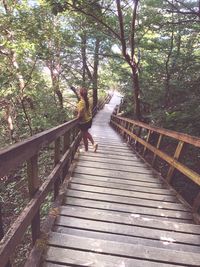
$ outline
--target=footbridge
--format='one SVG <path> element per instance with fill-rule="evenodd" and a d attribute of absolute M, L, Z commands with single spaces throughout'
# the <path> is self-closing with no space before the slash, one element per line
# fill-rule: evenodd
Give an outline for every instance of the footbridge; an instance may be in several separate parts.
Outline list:
<path fill-rule="evenodd" d="M 94 153 L 91 145 L 88 152 L 80 152 L 81 136 L 77 128 L 77 119 L 73 120 L 57 127 L 38 134 L 23 142 L 0 152 L 0 178 L 24 162 L 27 164 L 27 185 L 29 189 L 30 199 L 26 206 L 7 233 L 4 232 L 3 218 L 0 218 L 0 267 L 12 266 L 13 255 L 27 229 L 31 227 L 32 241 L 33 247 L 24 266 L 60 267 L 65 266 L 131 267 L 200 266 L 200 228 L 199 223 L 200 189 L 200 174 L 181 161 L 181 155 L 185 153 L 184 146 L 189 145 L 196 149 L 200 148 L 200 138 L 150 126 L 141 122 L 131 120 L 120 116 L 120 97 L 115 93 L 112 98 L 108 98 L 101 102 L 97 108 L 91 132 L 95 140 L 99 144 L 98 151 Z M 38 156 L 43 147 L 54 144 L 54 166 L 51 172 L 42 183 L 38 174 Z M 177 172 L 196 185 L 196 190 L 191 203 L 186 202 L 173 185 L 173 180 Z M 46 219 L 41 221 L 41 207 L 45 201 L 46 197 L 53 189 L 54 201 Z M 165 138 L 174 140 L 174 153 L 168 153 L 162 150 L 162 144 Z M 166 164 L 166 170 L 164 176 L 154 169 L 161 161 Z"/>

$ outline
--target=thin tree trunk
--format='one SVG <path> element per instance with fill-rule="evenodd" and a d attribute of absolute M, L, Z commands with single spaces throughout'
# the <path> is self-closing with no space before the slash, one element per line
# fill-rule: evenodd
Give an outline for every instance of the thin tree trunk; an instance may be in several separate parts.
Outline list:
<path fill-rule="evenodd" d="M 172 27 L 171 38 L 170 46 L 167 58 L 165 65 L 166 72 L 165 85 L 165 97 L 164 104 L 165 102 L 165 107 L 169 107 L 170 105 L 170 94 L 171 96 L 170 87 L 171 74 L 170 65 L 170 58 L 171 58 L 174 45 L 174 30 Z M 172 22 L 173 20 L 173 12 L 172 14 Z"/>
<path fill-rule="evenodd" d="M 139 1 L 137 0 L 135 2 L 134 8 L 132 16 L 131 33 L 131 56 L 127 53 L 126 36 L 125 37 L 124 24 L 122 10 L 121 6 L 121 2 L 120 0 L 116 0 L 118 15 L 119 24 L 120 30 L 120 39 L 122 47 L 122 53 L 126 62 L 128 63 L 132 71 L 133 92 L 134 102 L 134 114 L 137 120 L 141 120 L 141 113 L 139 96 L 140 90 L 139 80 L 138 73 L 138 68 L 136 63 L 135 62 L 135 31 L 136 13 Z"/>
<path fill-rule="evenodd" d="M 135 72 L 135 69 L 132 69 L 133 84 L 133 88 L 134 102 L 134 113 L 137 120 L 141 120 L 141 113 L 140 100 L 139 96 L 140 92 L 139 79 L 138 73 Z"/>
<path fill-rule="evenodd" d="M 98 37 L 97 36 L 95 46 L 94 63 L 93 81 L 93 106 L 94 108 L 97 104 L 98 100 L 98 73 L 99 57 L 100 42 L 100 38 Z"/>
<path fill-rule="evenodd" d="M 85 86 L 86 82 L 86 64 L 87 66 L 86 57 L 86 35 L 84 32 L 81 36 L 81 47 L 82 63 L 82 76 L 83 86 Z"/>
<path fill-rule="evenodd" d="M 25 84 L 24 79 L 19 69 L 19 66 L 17 61 L 16 58 L 17 57 L 15 52 L 13 51 L 11 52 L 12 60 L 12 64 L 16 71 L 16 75 L 19 83 L 20 92 L 19 97 L 23 112 L 24 112 L 25 118 L 27 122 L 28 127 L 29 127 L 31 137 L 33 134 L 33 132 L 31 122 L 31 118 L 30 118 L 26 109 L 26 107 L 24 103 L 24 92 Z"/>
<path fill-rule="evenodd" d="M 48 62 L 47 65 L 50 70 L 51 76 L 52 87 L 55 94 L 56 95 L 57 95 L 59 103 L 61 109 L 63 109 L 63 96 L 61 90 L 60 92 L 59 83 L 59 72 L 58 74 L 59 70 L 58 69 L 54 67 L 54 63 L 51 61 L 52 62 Z"/>

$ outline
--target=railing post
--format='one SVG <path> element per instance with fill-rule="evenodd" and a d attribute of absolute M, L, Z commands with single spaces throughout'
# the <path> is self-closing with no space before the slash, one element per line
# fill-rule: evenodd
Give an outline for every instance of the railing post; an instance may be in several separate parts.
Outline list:
<path fill-rule="evenodd" d="M 35 154 L 34 156 L 30 158 L 27 162 L 28 185 L 30 198 L 33 198 L 39 187 L 38 167 L 38 154 Z M 38 210 L 33 219 L 31 224 L 32 232 L 32 240 L 33 246 L 40 235 L 40 211 Z"/>
<path fill-rule="evenodd" d="M 200 192 L 199 192 L 196 197 L 193 204 L 192 211 L 195 213 L 197 213 L 200 206 Z"/>
<path fill-rule="evenodd" d="M 0 242 L 1 240 L 4 236 L 3 225 L 2 215 L 1 206 L 1 202 L 0 205 Z M 9 260 L 8 263 L 4 266 L 7 267 L 11 267 L 11 264 Z"/>
<path fill-rule="evenodd" d="M 59 162 L 60 158 L 60 151 L 61 145 L 61 141 L 60 137 L 55 140 L 54 156 L 54 165 L 55 165 Z M 54 201 L 58 195 L 60 183 L 60 177 L 57 177 L 55 182 L 54 185 Z"/>
<path fill-rule="evenodd" d="M 151 130 L 148 130 L 148 132 L 146 142 L 149 143 L 150 138 L 151 134 Z M 148 147 L 144 146 L 143 153 L 143 157 L 145 157 L 146 152 L 147 148 Z"/>
<path fill-rule="evenodd" d="M 158 150 L 160 147 L 161 143 L 163 136 L 164 135 L 160 134 L 158 140 L 156 147 Z M 156 161 L 156 157 L 157 157 L 156 153 L 154 153 L 152 163 L 153 168 L 154 166 Z"/>
<path fill-rule="evenodd" d="M 127 133 L 125 131 L 123 134 L 123 137 L 126 141 L 127 137 Z M 127 123 L 129 122 L 125 121 L 124 122 L 123 126 L 126 130 L 127 128 Z"/>
<path fill-rule="evenodd" d="M 178 160 L 180 156 L 180 154 L 182 150 L 184 143 L 183 141 L 179 141 L 178 146 L 177 144 L 176 152 L 175 150 L 174 157 L 172 157 L 176 160 Z M 175 169 L 173 166 L 170 166 L 170 167 L 168 171 L 167 177 L 166 178 L 169 183 L 170 183 Z"/>
<path fill-rule="evenodd" d="M 1 209 L 1 202 L 0 204 L 0 241 L 2 239 L 4 235 L 3 226 L 2 214 Z"/>
<path fill-rule="evenodd" d="M 128 122 L 127 130 L 130 132 L 131 124 L 132 123 Z M 129 144 L 131 139 L 129 134 L 127 134 L 127 141 Z"/>
<path fill-rule="evenodd" d="M 70 145 L 70 130 L 64 134 L 64 143 L 63 150 L 63 154 L 69 149 Z M 63 169 L 62 180 L 64 180 L 64 179 L 67 174 L 68 167 L 68 163 L 66 163 Z M 70 163 L 70 160 L 69 161 Z"/>
<path fill-rule="evenodd" d="M 141 126 L 137 126 L 139 127 L 138 133 L 136 133 L 137 137 L 140 137 L 141 131 L 142 130 Z M 138 148 L 138 141 L 135 141 L 135 147 L 137 151 Z"/>

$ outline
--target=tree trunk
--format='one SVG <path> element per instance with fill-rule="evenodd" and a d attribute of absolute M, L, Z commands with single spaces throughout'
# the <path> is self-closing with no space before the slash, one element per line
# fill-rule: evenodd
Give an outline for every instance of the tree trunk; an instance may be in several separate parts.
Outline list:
<path fill-rule="evenodd" d="M 136 69 L 132 69 L 132 73 L 133 87 L 134 103 L 134 113 L 137 120 L 141 120 L 141 113 L 140 100 L 139 96 L 140 98 L 140 93 L 139 78 L 138 73 L 134 70 Z"/>
<path fill-rule="evenodd" d="M 100 38 L 98 37 L 97 36 L 95 46 L 94 63 L 93 81 L 93 106 L 94 108 L 97 104 L 98 100 L 98 73 L 99 57 L 100 42 Z"/>
<path fill-rule="evenodd" d="M 49 69 L 50 69 L 52 85 L 53 90 L 55 94 L 56 95 L 57 95 L 59 103 L 61 109 L 63 109 L 63 96 L 61 90 L 60 92 L 59 83 L 59 74 L 57 69 L 53 67 L 55 66 L 54 65 L 51 61 L 50 64 L 47 64 Z M 59 65 L 58 68 L 59 70 Z"/>
<path fill-rule="evenodd" d="M 19 87 L 20 91 L 19 97 L 23 112 L 24 112 L 25 118 L 27 122 L 28 127 L 29 127 L 31 137 L 33 134 L 33 132 L 31 122 L 31 118 L 30 118 L 26 109 L 26 107 L 24 103 L 24 94 L 25 84 L 24 79 L 20 71 L 18 63 L 16 57 L 17 59 L 16 53 L 13 51 L 11 51 L 11 56 L 12 64 L 16 71 L 16 75 L 19 83 Z"/>
<path fill-rule="evenodd" d="M 86 34 L 84 33 L 82 34 L 81 35 L 81 48 L 82 64 L 82 76 L 83 86 L 87 85 L 86 84 L 86 67 L 87 69 L 86 65 L 87 67 L 86 56 Z"/>

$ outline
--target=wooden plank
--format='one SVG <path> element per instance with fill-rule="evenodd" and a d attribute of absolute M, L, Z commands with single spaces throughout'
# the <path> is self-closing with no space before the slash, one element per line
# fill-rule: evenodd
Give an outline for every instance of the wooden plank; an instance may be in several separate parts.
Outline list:
<path fill-rule="evenodd" d="M 101 141 L 97 141 L 100 143 L 98 143 L 101 149 L 106 150 L 120 151 L 124 151 L 124 152 L 128 151 L 129 152 L 134 153 L 133 149 L 125 143 L 126 144 L 122 145 L 121 141 L 114 145 L 113 145 L 109 143 L 105 144 L 106 143 L 101 143 Z M 93 148 L 92 147 L 92 144 L 90 143 L 89 142 L 89 147 Z"/>
<path fill-rule="evenodd" d="M 94 138 L 97 142 L 103 143 L 101 144 L 106 145 L 118 146 L 121 147 L 119 146 L 126 147 L 127 145 L 127 143 L 113 130 L 114 135 L 118 136 L 117 137 L 113 139 L 114 138 L 112 138 L 108 140 L 106 140 L 108 139 L 101 136 L 97 136 L 97 134 L 94 128 L 93 129 L 91 132 L 92 134 L 93 132 Z"/>
<path fill-rule="evenodd" d="M 97 176 L 84 174 L 78 174 L 73 178 L 87 179 L 101 181 L 105 182 L 114 183 L 130 185 L 136 185 L 145 187 L 156 188 L 166 188 L 166 185 L 161 183 L 160 181 L 157 183 L 152 183 L 134 180 L 128 180 L 124 178 L 120 179 L 120 178 L 106 177 Z"/>
<path fill-rule="evenodd" d="M 133 161 L 129 161 L 121 159 L 104 158 L 100 157 L 95 157 L 91 156 L 84 154 L 86 155 L 80 155 L 79 158 L 81 162 L 87 162 L 87 161 L 91 163 L 92 162 L 101 163 L 116 164 L 126 166 L 135 166 L 142 167 L 147 170 L 149 170 L 151 169 L 142 162 L 138 160 Z"/>
<path fill-rule="evenodd" d="M 160 210 L 155 208 L 141 207 L 126 205 L 125 204 L 111 203 L 100 201 L 91 200 L 83 199 L 72 197 L 67 197 L 66 204 L 80 206 L 97 208 L 105 210 L 118 211 L 127 213 L 131 213 L 138 214 L 142 216 L 146 216 L 146 215 L 164 219 L 169 218 L 173 219 L 192 220 L 192 215 L 188 212 L 177 211 L 169 210 Z"/>
<path fill-rule="evenodd" d="M 167 241 L 155 240 L 143 238 L 124 235 L 112 233 L 104 232 L 93 231 L 90 229 L 86 230 L 70 228 L 71 227 L 55 226 L 53 230 L 59 233 L 73 235 L 91 238 L 95 238 L 97 240 L 99 239 L 119 242 L 133 244 L 138 244 L 146 246 L 155 247 L 159 248 L 170 249 L 178 251 L 185 251 L 198 253 L 200 252 L 200 248 L 199 246 L 183 244 L 179 244 Z"/>
<path fill-rule="evenodd" d="M 123 266 L 130 267 L 174 267 L 174 265 L 159 263 L 152 261 L 133 259 L 123 257 L 100 254 L 99 254 L 98 250 L 96 251 L 86 251 L 82 250 L 82 251 L 78 250 L 55 247 L 50 246 L 47 252 L 46 261 L 51 263 L 53 262 L 60 263 L 65 266 L 67 266 L 67 264 L 71 264 L 71 266 L 75 266 L 82 267 L 80 266 L 102 267 L 125 267 Z M 50 265 L 45 265 L 45 266 L 50 267 L 55 267 Z M 183 267 L 183 265 L 179 265 L 179 267 Z"/>
<path fill-rule="evenodd" d="M 147 246 L 128 244 L 116 242 L 101 240 L 97 240 L 90 238 L 79 237 L 65 234 L 53 233 L 49 240 L 49 244 L 59 246 L 65 247 L 69 248 L 80 249 L 87 251 L 100 252 L 98 253 L 104 254 L 134 258 L 143 260 L 158 261 L 162 263 L 179 264 L 186 264 L 190 266 L 199 266 L 200 260 L 200 254 L 196 253 L 186 252 L 181 252 L 177 253 L 177 251 L 163 249 L 157 248 L 152 248 Z"/>
<path fill-rule="evenodd" d="M 167 202 L 177 202 L 177 200 L 175 197 L 171 196 L 161 195 L 157 194 L 153 194 L 138 192 L 131 192 L 119 189 L 104 188 L 92 186 L 75 184 L 71 183 L 70 185 L 70 189 L 78 190 L 83 191 L 93 192 L 106 194 L 113 195 L 130 197 L 132 198 L 145 199 L 150 200 L 148 199 Z"/>
<path fill-rule="evenodd" d="M 147 182 L 156 182 L 156 180 L 160 180 L 157 178 L 152 177 L 152 175 L 148 174 L 143 174 L 139 172 L 131 173 L 124 173 L 123 171 L 105 170 L 93 168 L 83 167 L 79 167 L 79 166 L 75 169 L 74 173 L 78 173 L 94 175 L 97 176 L 97 175 L 106 177 L 123 178 L 134 180 L 138 180 Z"/>
<path fill-rule="evenodd" d="M 135 152 L 125 143 L 123 146 L 121 142 L 119 143 L 117 143 L 113 145 L 109 143 L 103 143 L 100 141 L 98 141 L 101 148 L 104 149 L 118 150 L 122 151 L 120 150 L 131 151 L 133 153 Z M 90 147 L 92 148 L 92 146 L 90 143 L 89 146 Z"/>
<path fill-rule="evenodd" d="M 46 262 L 41 266 L 44 267 L 63 267 L 63 265 L 62 265 L 55 263 L 55 264 L 51 262 Z M 71 267 L 73 266 L 71 265 L 65 264 L 64 266 Z"/>
<path fill-rule="evenodd" d="M 111 154 L 103 153 L 99 153 L 99 151 L 96 152 L 98 153 L 96 153 L 89 151 L 86 153 L 81 153 L 81 156 L 90 156 L 96 158 L 96 157 L 99 158 L 106 158 L 122 160 L 126 160 L 128 162 L 133 162 L 137 161 L 138 162 L 142 162 L 136 157 L 137 156 L 133 154 L 133 156 L 131 157 L 127 156 L 123 156 L 114 154 L 115 155 Z"/>
<path fill-rule="evenodd" d="M 92 220 L 68 217 L 64 216 L 60 216 L 56 221 L 57 226 L 69 227 L 78 229 L 89 230 L 100 232 L 118 234 L 126 236 L 131 236 L 146 239 L 156 240 L 164 242 L 178 243 L 191 245 L 195 245 L 199 246 L 197 251 L 200 252 L 200 236 L 190 234 L 178 233 L 155 229 L 150 229 L 138 226 L 133 226 L 118 224 L 111 222 L 102 222 Z"/>
<path fill-rule="evenodd" d="M 198 225 L 182 223 L 177 224 L 176 222 L 166 221 L 157 220 L 153 218 L 150 219 L 145 217 L 141 217 L 134 214 L 129 214 L 117 212 L 108 211 L 104 211 L 96 209 L 85 207 L 61 206 L 60 213 L 62 215 L 81 218 L 86 218 L 88 219 L 109 222 L 113 222 L 126 225 L 133 225 L 148 228 L 154 230 L 155 228 L 157 229 L 170 231 L 175 232 L 194 234 L 200 236 L 200 226 Z"/>
<path fill-rule="evenodd" d="M 90 167 L 100 169 L 116 170 L 119 171 L 129 172 L 136 173 L 134 172 L 152 175 L 152 171 L 139 166 L 126 166 L 113 163 L 111 164 L 107 163 L 93 162 L 92 163 L 88 161 L 81 161 L 81 159 L 78 163 L 78 166 L 83 167 Z"/>
<path fill-rule="evenodd" d="M 100 145 L 98 148 L 97 154 L 98 152 L 98 154 L 102 154 L 117 155 L 122 156 L 131 157 L 135 158 L 135 153 L 134 155 L 133 151 L 123 151 L 125 150 L 121 151 L 117 151 L 116 149 L 116 151 L 111 149 L 109 150 L 102 149 Z"/>
<path fill-rule="evenodd" d="M 68 189 L 67 194 L 66 192 L 67 196 L 68 196 L 86 199 L 99 200 L 105 201 L 113 203 L 122 203 L 130 205 L 142 206 L 149 207 L 157 208 L 161 210 L 164 209 L 172 210 L 189 211 L 188 209 L 181 204 L 176 203 L 162 202 L 161 203 L 157 201 L 148 200 L 142 199 L 144 200 L 139 199 L 122 196 L 110 195 L 94 193 Z"/>
<path fill-rule="evenodd" d="M 89 179 L 85 179 L 77 178 L 74 177 L 71 182 L 71 183 L 76 184 L 90 185 L 102 187 L 107 188 L 120 189 L 127 190 L 131 192 L 132 191 L 148 193 L 151 193 L 163 195 L 175 195 L 173 192 L 168 189 L 157 188 L 145 187 L 132 184 L 133 185 L 127 184 L 118 184 L 117 182 L 113 183 L 106 182 Z"/>

